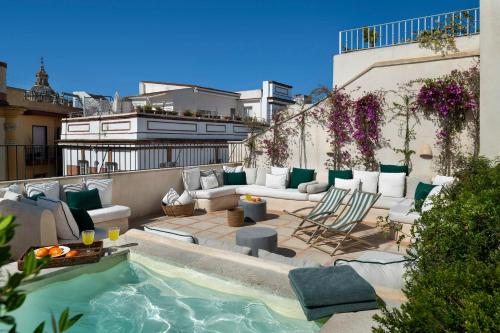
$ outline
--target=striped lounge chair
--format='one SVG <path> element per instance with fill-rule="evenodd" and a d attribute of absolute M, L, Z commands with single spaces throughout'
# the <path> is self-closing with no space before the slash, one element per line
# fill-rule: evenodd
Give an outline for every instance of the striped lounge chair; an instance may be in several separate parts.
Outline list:
<path fill-rule="evenodd" d="M 340 206 L 344 198 L 348 194 L 349 190 L 331 187 L 315 207 L 307 207 L 296 210 L 292 212 L 284 211 L 286 213 L 301 219 L 302 221 L 292 234 L 292 236 L 300 239 L 308 243 L 312 239 L 310 235 L 314 233 L 313 229 L 318 229 L 318 225 L 324 224 L 329 218 L 333 216 Z M 306 216 L 297 214 L 300 210 L 312 209 Z"/>

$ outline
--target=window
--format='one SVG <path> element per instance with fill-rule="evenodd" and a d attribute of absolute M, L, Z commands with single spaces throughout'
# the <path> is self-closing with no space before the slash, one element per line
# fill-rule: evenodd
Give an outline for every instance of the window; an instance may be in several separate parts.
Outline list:
<path fill-rule="evenodd" d="M 243 108 L 244 114 L 244 115 L 248 117 L 252 117 L 254 116 L 253 113 L 253 107 L 251 106 L 246 106 Z"/>
<path fill-rule="evenodd" d="M 233 119 L 236 115 L 236 110 L 235 108 L 231 108 L 230 110 L 230 114 Z"/>

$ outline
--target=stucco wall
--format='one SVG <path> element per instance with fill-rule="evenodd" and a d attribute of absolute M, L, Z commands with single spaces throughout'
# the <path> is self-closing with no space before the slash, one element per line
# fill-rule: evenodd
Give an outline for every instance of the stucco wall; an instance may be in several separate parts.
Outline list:
<path fill-rule="evenodd" d="M 481 112 L 480 117 L 481 121 L 480 144 L 481 153 L 491 158 L 500 156 L 500 145 L 498 144 L 500 140 L 500 109 L 498 100 L 500 95 L 500 12 L 500 1 L 496 0 L 481 0 L 480 4 L 481 34 L 480 53 L 481 51 L 481 93 L 480 108 Z"/>

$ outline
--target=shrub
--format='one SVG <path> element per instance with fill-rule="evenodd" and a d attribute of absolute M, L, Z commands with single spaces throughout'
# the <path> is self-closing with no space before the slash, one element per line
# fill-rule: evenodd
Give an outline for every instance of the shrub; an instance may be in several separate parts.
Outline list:
<path fill-rule="evenodd" d="M 419 236 L 408 252 L 410 256 L 416 259 L 409 269 L 404 291 L 409 300 L 398 309 L 382 308 L 382 315 L 373 317 L 379 322 L 379 326 L 373 332 L 498 332 L 500 327 L 500 316 L 499 312 L 500 296 L 499 262 L 500 253 L 500 164 L 481 158 L 468 160 L 464 168 L 456 173 L 458 181 L 442 190 L 442 196 L 434 199 L 433 209 L 424 213 L 416 225 L 413 234 Z"/>

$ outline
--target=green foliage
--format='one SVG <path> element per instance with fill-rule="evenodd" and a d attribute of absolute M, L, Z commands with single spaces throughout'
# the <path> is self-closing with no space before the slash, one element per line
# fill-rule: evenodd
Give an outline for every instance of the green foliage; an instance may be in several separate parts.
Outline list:
<path fill-rule="evenodd" d="M 382 308 L 382 315 L 373 317 L 380 325 L 373 332 L 498 332 L 500 328 L 500 168 L 497 161 L 491 162 L 483 158 L 471 159 L 455 176 L 459 179 L 452 185 L 444 188 L 441 196 L 435 198 L 433 208 L 423 214 L 412 233 L 416 238 L 416 242 L 411 245 L 408 255 L 416 259 L 409 270 L 404 291 L 409 300 L 398 309 Z"/>
<path fill-rule="evenodd" d="M 24 266 L 23 271 L 9 275 L 7 280 L 4 286 L 0 288 L 0 323 L 10 326 L 9 333 L 15 333 L 17 325 L 14 317 L 8 314 L 22 306 L 26 298 L 26 294 L 19 288 L 22 282 L 29 278 L 38 274 L 41 268 L 48 262 L 49 258 L 37 259 L 33 251 L 25 256 Z M 8 243 L 13 238 L 15 231 L 14 216 L 8 216 L 6 217 L 0 217 L 0 265 L 2 266 L 9 262 L 11 257 L 10 250 Z M 59 321 L 59 325 L 53 325 L 53 332 L 57 333 L 66 331 L 78 321 L 83 316 L 80 314 L 69 319 L 69 309 L 66 308 L 61 315 Z M 43 321 L 37 327 L 34 332 L 39 333 L 43 332 L 45 324 Z M 56 318 L 52 315 L 52 322 L 55 323 Z"/>

